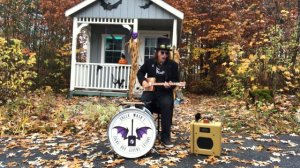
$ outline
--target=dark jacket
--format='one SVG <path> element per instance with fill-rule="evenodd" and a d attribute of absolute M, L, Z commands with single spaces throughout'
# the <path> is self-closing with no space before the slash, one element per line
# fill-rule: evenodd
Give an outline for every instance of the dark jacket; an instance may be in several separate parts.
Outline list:
<path fill-rule="evenodd" d="M 145 76 L 147 73 L 147 77 L 156 77 L 156 67 L 157 63 L 155 59 L 153 58 L 148 60 L 142 65 L 137 74 L 138 80 L 141 85 L 144 80 L 146 80 Z M 166 70 L 165 82 L 171 82 L 169 81 L 175 82 L 179 82 L 179 77 L 178 64 L 172 60 L 168 60 L 165 62 L 165 66 Z M 176 87 L 172 87 L 169 89 L 164 89 L 167 90 L 171 90 Z"/>

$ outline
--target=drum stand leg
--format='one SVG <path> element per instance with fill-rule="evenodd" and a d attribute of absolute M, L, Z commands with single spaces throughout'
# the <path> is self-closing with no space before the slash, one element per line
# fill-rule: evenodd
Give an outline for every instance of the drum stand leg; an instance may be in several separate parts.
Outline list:
<path fill-rule="evenodd" d="M 111 153 L 112 151 L 112 149 L 110 149 L 107 153 L 106 151 L 106 155 Z"/>
<path fill-rule="evenodd" d="M 113 151 L 111 147 L 110 146 L 110 150 L 105 153 L 106 155 L 111 153 Z M 108 142 L 106 143 L 104 144 L 106 145 L 110 145 L 110 143 Z"/>
<path fill-rule="evenodd" d="M 156 149 L 154 146 L 151 150 L 157 154 L 160 155 L 160 154 Z"/>

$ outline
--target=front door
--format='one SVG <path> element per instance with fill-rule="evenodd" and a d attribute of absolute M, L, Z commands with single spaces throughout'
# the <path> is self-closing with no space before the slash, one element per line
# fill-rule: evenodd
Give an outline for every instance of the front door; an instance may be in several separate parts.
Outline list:
<path fill-rule="evenodd" d="M 170 32 L 166 31 L 150 31 L 145 32 L 141 31 L 141 40 L 140 53 L 140 57 L 138 63 L 140 66 L 147 60 L 153 57 L 155 53 L 155 49 L 157 46 L 157 39 L 161 37 L 170 37 Z"/>

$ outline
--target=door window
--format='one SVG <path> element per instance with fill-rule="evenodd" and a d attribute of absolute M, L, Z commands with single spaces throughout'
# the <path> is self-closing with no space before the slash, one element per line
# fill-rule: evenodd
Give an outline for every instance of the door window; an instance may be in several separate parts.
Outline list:
<path fill-rule="evenodd" d="M 157 44 L 157 38 L 145 38 L 145 48 L 144 57 L 144 61 L 145 61 L 153 57 L 155 53 L 155 49 Z"/>

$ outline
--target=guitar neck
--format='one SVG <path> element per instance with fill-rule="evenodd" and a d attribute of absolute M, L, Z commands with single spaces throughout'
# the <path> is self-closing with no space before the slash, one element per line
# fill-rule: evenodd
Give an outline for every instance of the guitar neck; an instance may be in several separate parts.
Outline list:
<path fill-rule="evenodd" d="M 155 86 L 164 86 L 165 83 L 153 83 L 150 85 Z M 181 84 L 179 83 L 172 83 L 168 85 L 172 86 L 177 86 Z"/>

